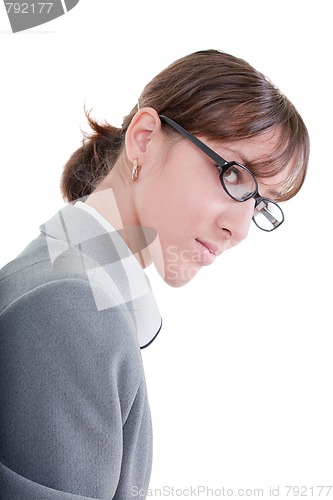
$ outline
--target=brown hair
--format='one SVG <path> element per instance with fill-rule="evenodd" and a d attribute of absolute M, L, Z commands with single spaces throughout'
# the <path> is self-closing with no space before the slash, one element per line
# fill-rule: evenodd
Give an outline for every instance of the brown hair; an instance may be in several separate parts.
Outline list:
<path fill-rule="evenodd" d="M 191 54 L 176 61 L 161 72 L 145 87 L 139 99 L 140 107 L 152 107 L 160 114 L 168 116 L 193 134 L 200 135 L 212 140 L 233 141 L 251 138 L 266 131 L 279 131 L 279 141 L 271 156 L 254 165 L 245 165 L 258 177 L 272 177 L 290 164 L 292 167 L 286 179 L 280 200 L 290 199 L 298 192 L 304 182 L 309 158 L 309 136 L 303 120 L 291 102 L 263 75 L 242 59 L 216 50 L 207 50 Z M 82 145 L 71 157 L 65 165 L 61 181 L 61 188 L 64 198 L 70 201 L 89 195 L 112 168 L 124 146 L 125 132 L 138 109 L 136 105 L 125 119 L 120 130 L 106 123 L 99 124 L 86 113 L 92 132 L 84 137 Z M 167 125 L 163 124 L 166 133 L 172 133 Z"/>

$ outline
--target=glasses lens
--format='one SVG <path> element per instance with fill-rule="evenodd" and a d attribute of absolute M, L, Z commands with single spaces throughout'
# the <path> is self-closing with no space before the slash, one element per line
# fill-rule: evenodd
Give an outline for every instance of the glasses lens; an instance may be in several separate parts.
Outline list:
<path fill-rule="evenodd" d="M 270 200 L 266 199 L 260 199 L 255 208 L 254 213 L 253 219 L 257 226 L 262 229 L 266 231 L 271 231 L 277 228 L 284 220 L 284 216 L 282 211 L 280 207 L 275 203 Z"/>
<path fill-rule="evenodd" d="M 244 201 L 249 199 L 254 196 L 257 192 L 257 184 L 255 179 L 253 175 L 246 169 L 240 165 L 234 164 L 226 169 L 223 174 L 221 181 L 225 189 L 231 197 L 238 201 Z"/>

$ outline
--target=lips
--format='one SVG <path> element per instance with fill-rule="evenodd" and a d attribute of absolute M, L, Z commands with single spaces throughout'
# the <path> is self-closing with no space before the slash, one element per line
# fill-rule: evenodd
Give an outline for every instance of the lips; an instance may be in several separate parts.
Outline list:
<path fill-rule="evenodd" d="M 213 251 L 216 250 L 216 247 L 200 240 L 196 239 L 200 252 L 201 258 L 203 264 L 208 265 L 212 264 L 215 261 L 216 253 Z"/>
<path fill-rule="evenodd" d="M 220 253 L 218 248 L 216 245 L 208 243 L 204 241 L 197 239 L 196 240 L 197 242 L 205 247 L 209 252 L 215 256 L 216 256 Z"/>

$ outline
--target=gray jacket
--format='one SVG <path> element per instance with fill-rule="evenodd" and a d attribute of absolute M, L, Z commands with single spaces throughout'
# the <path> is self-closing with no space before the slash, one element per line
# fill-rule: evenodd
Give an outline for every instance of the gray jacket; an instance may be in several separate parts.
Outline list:
<path fill-rule="evenodd" d="M 147 489 L 150 477 L 152 453 L 152 435 L 150 414 L 140 349 L 140 333 L 146 335 L 143 344 L 149 344 L 160 327 L 160 318 L 146 276 L 117 232 L 105 228 L 89 213 L 72 205 L 68 205 L 41 228 L 41 233 L 19 256 L 0 271 L 0 500 L 38 500 L 129 499 L 140 489 Z"/>

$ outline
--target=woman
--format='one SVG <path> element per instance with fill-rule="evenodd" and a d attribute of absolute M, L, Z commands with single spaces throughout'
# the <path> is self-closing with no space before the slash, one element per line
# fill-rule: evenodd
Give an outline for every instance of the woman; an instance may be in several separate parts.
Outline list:
<path fill-rule="evenodd" d="M 62 195 L 70 203 L 41 227 L 41 235 L 0 272 L 1 382 L 1 455 L 1 499 L 70 499 L 79 498 L 126 499 L 147 489 L 151 470 L 152 438 L 150 417 L 140 351 L 154 340 L 161 326 L 160 316 L 143 268 L 153 263 L 164 280 L 172 286 L 183 286 L 204 266 L 212 264 L 216 257 L 245 239 L 252 219 L 264 231 L 276 230 L 285 218 L 277 202 L 290 199 L 299 191 L 305 178 L 309 153 L 308 133 L 300 115 L 286 97 L 260 73 L 243 60 L 213 49 L 188 55 L 172 64 L 146 85 L 137 103 L 119 130 L 108 124 L 99 124 L 87 115 L 93 131 L 65 165 L 61 183 Z"/>

